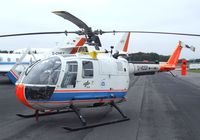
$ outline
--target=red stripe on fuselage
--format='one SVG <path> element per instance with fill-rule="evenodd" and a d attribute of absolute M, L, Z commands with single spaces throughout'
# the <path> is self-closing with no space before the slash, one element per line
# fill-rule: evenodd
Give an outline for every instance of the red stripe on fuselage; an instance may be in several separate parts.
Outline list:
<path fill-rule="evenodd" d="M 17 80 L 19 78 L 11 69 L 10 71 Z"/>
<path fill-rule="evenodd" d="M 58 93 L 62 92 L 66 92 L 64 93 L 69 92 L 127 92 L 127 90 L 56 90 L 53 92 L 60 92 Z"/>

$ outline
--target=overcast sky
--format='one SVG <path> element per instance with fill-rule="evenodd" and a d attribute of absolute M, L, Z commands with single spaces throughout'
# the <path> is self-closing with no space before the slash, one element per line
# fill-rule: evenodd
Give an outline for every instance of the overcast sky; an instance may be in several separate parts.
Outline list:
<path fill-rule="evenodd" d="M 137 30 L 160 31 L 174 32 L 195 33 L 200 34 L 200 0 L 122 0 L 5 0 L 0 2 L 0 34 L 5 34 L 27 32 L 50 31 L 79 30 L 76 26 L 51 12 L 55 10 L 62 10 L 67 11 L 81 19 L 94 29 L 111 30 Z M 129 52 L 154 52 L 165 55 L 171 54 L 179 40 L 183 41 L 187 44 L 195 46 L 197 51 L 194 53 L 186 49 L 183 50 L 181 57 L 188 58 L 200 58 L 200 37 L 171 36 L 167 35 L 137 34 L 132 34 L 131 36 Z M 35 47 L 45 47 L 52 48 L 56 46 L 56 42 L 64 43 L 70 40 L 76 36 L 70 35 L 66 36 L 62 35 L 47 35 L 45 36 L 32 36 L 9 38 L 0 38 L 0 49 L 7 49 L 11 50 L 16 48 Z M 115 35 L 102 35 L 101 38 L 102 44 L 107 48 L 112 45 L 116 45 L 123 34 Z"/>

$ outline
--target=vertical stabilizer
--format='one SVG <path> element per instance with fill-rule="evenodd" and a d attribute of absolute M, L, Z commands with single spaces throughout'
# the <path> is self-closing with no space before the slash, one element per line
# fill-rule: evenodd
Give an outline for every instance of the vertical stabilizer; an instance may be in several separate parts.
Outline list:
<path fill-rule="evenodd" d="M 177 64 L 178 64 L 178 62 L 182 48 L 187 48 L 193 51 L 195 51 L 195 47 L 191 46 L 188 45 L 183 43 L 184 42 L 179 41 L 177 46 L 176 48 L 166 63 L 167 64 L 161 65 L 160 64 L 160 69 L 161 73 L 163 71 L 168 71 L 173 70 L 175 69 Z"/>
<path fill-rule="evenodd" d="M 176 66 L 178 63 L 178 59 L 179 59 L 182 48 L 181 42 L 180 40 L 176 48 L 173 53 L 168 60 L 166 64 L 173 66 Z"/>
<path fill-rule="evenodd" d="M 86 39 L 82 37 L 75 40 L 77 41 L 74 42 L 74 46 L 76 47 L 72 48 L 72 49 L 70 53 L 70 54 L 74 54 L 77 53 L 78 49 L 85 44 L 86 40 Z"/>
<path fill-rule="evenodd" d="M 122 36 L 122 37 L 118 44 L 117 44 L 115 48 L 119 51 L 127 52 L 128 50 L 130 36 L 130 32 L 126 33 Z"/>

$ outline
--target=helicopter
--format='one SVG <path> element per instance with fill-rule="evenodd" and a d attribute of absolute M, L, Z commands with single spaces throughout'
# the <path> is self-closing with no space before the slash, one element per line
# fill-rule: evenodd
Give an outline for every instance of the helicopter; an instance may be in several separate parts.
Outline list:
<path fill-rule="evenodd" d="M 128 91 L 131 74 L 135 76 L 157 74 L 155 73 L 174 70 L 176 65 L 177 65 L 181 50 L 184 47 L 194 50 L 193 46 L 186 45 L 179 41 L 177 47 L 166 64 L 160 65 L 157 63 L 141 63 L 128 61 L 127 56 L 127 52 L 130 33 L 144 33 L 182 35 L 193 36 L 200 36 L 196 34 L 174 33 L 164 32 L 133 31 L 108 31 L 96 30 L 94 31 L 82 21 L 73 15 L 65 11 L 54 11 L 53 13 L 77 25 L 82 30 L 76 31 L 52 32 L 22 33 L 20 34 L 0 35 L 0 37 L 5 37 L 29 35 L 54 34 L 73 34 L 84 35 L 86 40 L 85 44 L 77 49 L 77 53 L 53 56 L 47 58 L 36 62 L 29 66 L 21 75 L 16 84 L 16 95 L 21 102 L 28 107 L 36 111 L 31 115 L 17 114 L 18 116 L 26 118 L 33 117 L 38 121 L 39 116 L 51 115 L 56 114 L 70 112 L 74 112 L 77 116 L 82 124 L 80 127 L 63 127 L 64 129 L 73 131 L 96 127 L 130 120 L 126 114 L 119 108 L 117 104 L 126 101 L 126 96 Z M 110 106 L 116 109 L 122 117 L 121 119 L 88 125 L 87 122 L 81 114 L 80 108 L 99 107 L 103 106 Z M 101 35 L 105 33 L 127 33 L 124 42 L 125 42 L 122 48 L 122 51 L 114 52 L 112 46 L 110 51 L 103 48 L 98 35 Z"/>

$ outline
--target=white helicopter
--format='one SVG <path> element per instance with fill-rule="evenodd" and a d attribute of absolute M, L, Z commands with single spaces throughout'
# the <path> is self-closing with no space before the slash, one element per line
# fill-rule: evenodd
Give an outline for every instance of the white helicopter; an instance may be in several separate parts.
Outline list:
<path fill-rule="evenodd" d="M 174 70 L 177 63 L 182 48 L 186 47 L 191 49 L 195 49 L 192 46 L 184 45 L 181 41 L 166 64 L 162 65 L 156 64 L 141 63 L 129 62 L 126 55 L 128 47 L 128 43 L 130 35 L 130 32 L 143 33 L 173 34 L 178 35 L 182 35 L 197 36 L 192 34 L 168 33 L 164 32 L 130 31 L 106 31 L 98 30 L 94 31 L 78 18 L 65 11 L 55 11 L 54 13 L 72 22 L 82 29 L 81 31 L 48 32 L 30 33 L 3 35 L 1 37 L 26 35 L 47 34 L 74 33 L 80 35 L 85 35 L 86 42 L 83 46 L 78 48 L 77 53 L 71 54 L 52 56 L 46 59 L 38 61 L 27 68 L 22 74 L 16 84 L 16 94 L 19 100 L 25 105 L 35 110 L 35 114 L 29 115 L 17 114 L 18 116 L 26 118 L 35 117 L 37 121 L 39 116 L 57 114 L 72 111 L 76 113 L 82 124 L 80 127 L 63 127 L 66 129 L 72 131 L 95 127 L 130 120 L 120 109 L 116 104 L 126 101 L 126 95 L 128 90 L 130 78 L 129 77 L 130 74 L 139 75 L 153 74 L 166 71 Z M 109 105 L 115 108 L 121 115 L 122 119 L 96 124 L 88 125 L 86 121 L 80 113 L 80 108 L 106 106 L 104 105 Z M 123 53 L 119 52 L 113 53 L 112 49 L 108 51 L 102 48 L 100 40 L 98 36 L 99 34 L 108 33 L 124 33 L 122 32 L 128 33 L 124 44 L 122 48 Z M 49 112 L 50 110 L 54 112 Z"/>

